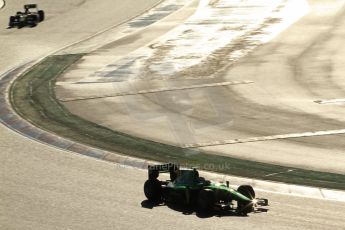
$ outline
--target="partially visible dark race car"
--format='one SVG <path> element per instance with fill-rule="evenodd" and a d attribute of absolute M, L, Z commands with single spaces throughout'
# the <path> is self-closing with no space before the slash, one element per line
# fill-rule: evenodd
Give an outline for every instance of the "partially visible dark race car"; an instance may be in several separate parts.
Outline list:
<path fill-rule="evenodd" d="M 10 16 L 9 21 L 9 28 L 15 28 L 13 27 L 21 28 L 26 26 L 33 27 L 34 27 L 39 23 L 43 21 L 45 17 L 45 13 L 43 10 L 39 10 L 37 6 L 37 4 L 28 4 L 24 5 L 24 12 L 22 12 L 18 11 L 15 16 Z"/>
<path fill-rule="evenodd" d="M 148 200 L 157 204 L 164 203 L 169 205 L 170 204 L 197 205 L 200 209 L 205 210 L 219 209 L 224 210 L 233 210 L 241 215 L 245 215 L 256 210 L 259 206 L 268 206 L 268 200 L 263 198 L 255 198 L 255 192 L 251 185 L 241 185 L 236 189 L 229 187 L 229 182 L 223 183 L 214 183 L 199 176 L 198 172 L 195 168 L 189 169 L 180 169 L 179 165 L 168 163 L 170 164 L 154 165 L 148 165 L 148 179 L 144 185 L 144 191 L 145 195 Z M 170 173 L 170 180 L 162 181 L 158 180 L 159 174 L 161 173 Z"/>

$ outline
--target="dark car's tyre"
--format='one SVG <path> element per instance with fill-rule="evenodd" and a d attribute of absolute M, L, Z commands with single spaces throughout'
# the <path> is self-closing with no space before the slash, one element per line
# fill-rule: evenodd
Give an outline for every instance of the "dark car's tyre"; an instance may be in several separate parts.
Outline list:
<path fill-rule="evenodd" d="M 246 215 L 251 212 L 253 211 L 253 206 L 254 206 L 252 202 L 248 201 L 239 200 L 238 203 L 237 211 L 241 214 Z M 255 198 L 255 192 L 251 185 L 241 185 L 237 190 L 237 191 L 251 200 Z"/>
<path fill-rule="evenodd" d="M 37 15 L 29 15 L 28 17 L 27 15 L 26 21 L 26 25 L 30 26 L 31 27 L 35 27 L 37 25 L 37 21 L 38 21 Z"/>
<path fill-rule="evenodd" d="M 9 21 L 9 27 L 14 27 L 15 16 L 10 16 Z"/>
<path fill-rule="evenodd" d="M 147 199 L 152 202 L 160 202 L 162 198 L 162 190 L 161 183 L 156 179 L 149 179 L 151 180 L 147 180 L 144 185 L 144 192 Z"/>
<path fill-rule="evenodd" d="M 45 18 L 45 14 L 43 10 L 39 10 L 38 12 L 39 18 L 39 22 L 43 21 Z"/>
<path fill-rule="evenodd" d="M 15 16 L 16 25 L 18 29 L 20 29 L 26 25 L 23 24 L 26 24 L 22 21 L 21 20 L 20 16 Z"/>
<path fill-rule="evenodd" d="M 213 190 L 209 189 L 204 189 L 200 191 L 198 195 L 198 206 L 203 210 L 208 210 L 212 209 L 213 206 L 215 202 L 215 195 Z"/>

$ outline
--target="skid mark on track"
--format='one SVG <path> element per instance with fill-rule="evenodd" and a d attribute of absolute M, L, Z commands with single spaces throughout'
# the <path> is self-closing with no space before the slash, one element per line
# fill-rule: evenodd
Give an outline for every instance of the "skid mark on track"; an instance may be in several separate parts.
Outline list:
<path fill-rule="evenodd" d="M 301 17 L 309 10 L 307 4 L 303 1 L 289 0 L 279 0 L 268 2 L 263 2 L 254 0 L 248 1 L 231 1 L 227 0 L 215 1 L 210 1 L 206 0 L 202 1 L 196 14 L 179 27 L 169 33 L 166 37 L 161 39 L 154 52 L 145 62 L 141 76 L 148 78 L 173 77 L 185 78 L 196 76 L 205 78 L 221 71 L 225 68 L 243 57 L 260 45 L 268 41 Z M 287 14 L 292 8 L 297 9 L 293 16 Z"/>
<path fill-rule="evenodd" d="M 185 90 L 202 88 L 213 87 L 226 86 L 244 84 L 249 84 L 254 83 L 251 81 L 233 81 L 229 82 L 225 82 L 215 83 L 205 84 L 195 85 L 176 87 L 169 87 L 156 89 L 148 90 L 142 90 L 135 92 L 131 92 L 117 93 L 109 95 L 98 96 L 84 97 L 72 98 L 60 99 L 60 101 L 65 102 L 75 101 L 86 100 L 98 99 L 102 98 L 115 97 L 123 96 L 136 95 L 154 93 L 165 92 L 174 91 Z"/>

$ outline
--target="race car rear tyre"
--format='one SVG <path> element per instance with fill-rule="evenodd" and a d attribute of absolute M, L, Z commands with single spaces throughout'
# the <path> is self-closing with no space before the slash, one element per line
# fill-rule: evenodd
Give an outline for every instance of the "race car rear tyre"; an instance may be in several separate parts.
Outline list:
<path fill-rule="evenodd" d="M 209 189 L 204 189 L 200 191 L 198 195 L 198 206 L 203 210 L 210 210 L 214 206 L 215 200 L 215 195 L 213 190 Z"/>
<path fill-rule="evenodd" d="M 39 18 L 39 22 L 43 21 L 45 18 L 45 14 L 43 10 L 39 10 L 38 12 Z"/>
<path fill-rule="evenodd" d="M 155 170 L 149 170 L 148 175 L 149 179 L 152 180 L 156 180 L 159 176 L 159 171 L 154 169 Z"/>
<path fill-rule="evenodd" d="M 243 195 L 249 198 L 250 199 L 254 199 L 255 197 L 255 192 L 252 186 L 248 185 L 242 185 L 238 187 L 237 191 Z"/>
<path fill-rule="evenodd" d="M 144 185 L 144 192 L 147 199 L 152 202 L 160 202 L 162 199 L 162 190 L 161 183 L 156 179 L 150 179 L 146 181 Z"/>

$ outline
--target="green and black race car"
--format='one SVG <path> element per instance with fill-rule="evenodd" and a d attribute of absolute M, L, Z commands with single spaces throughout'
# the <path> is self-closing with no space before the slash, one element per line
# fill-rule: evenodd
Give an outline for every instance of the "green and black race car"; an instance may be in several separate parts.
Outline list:
<path fill-rule="evenodd" d="M 179 165 L 168 163 L 170 164 L 154 165 L 148 165 L 148 179 L 144 185 L 144 192 L 147 199 L 152 202 L 157 203 L 193 205 L 196 205 L 203 210 L 211 210 L 215 208 L 223 210 L 235 210 L 238 214 L 245 215 L 253 211 L 260 206 L 268 206 L 268 200 L 261 198 L 255 198 L 255 193 L 253 188 L 249 185 L 241 185 L 236 189 L 229 187 L 229 182 L 223 183 L 214 183 L 199 176 L 198 172 L 195 168 L 189 169 L 180 169 Z M 170 173 L 170 180 L 162 181 L 158 180 L 158 178 L 160 173 Z M 234 205 L 234 200 L 238 205 Z"/>

